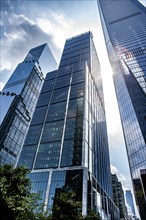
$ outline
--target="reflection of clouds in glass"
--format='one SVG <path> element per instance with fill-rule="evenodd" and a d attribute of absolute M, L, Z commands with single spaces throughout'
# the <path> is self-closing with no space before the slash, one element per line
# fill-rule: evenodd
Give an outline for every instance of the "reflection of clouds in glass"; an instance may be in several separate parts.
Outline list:
<path fill-rule="evenodd" d="M 118 168 L 113 165 L 111 165 L 111 170 L 112 174 L 117 174 L 117 176 L 119 180 L 120 181 L 121 181 L 123 189 L 126 190 L 127 189 L 131 189 L 132 187 L 132 185 L 130 177 L 131 176 L 125 175 L 122 173 L 121 172 Z"/>

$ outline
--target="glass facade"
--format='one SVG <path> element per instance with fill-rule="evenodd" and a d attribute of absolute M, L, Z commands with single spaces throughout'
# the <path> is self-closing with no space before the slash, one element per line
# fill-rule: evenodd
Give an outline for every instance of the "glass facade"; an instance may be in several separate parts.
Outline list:
<path fill-rule="evenodd" d="M 98 5 L 107 48 L 107 49 L 114 74 L 114 81 L 121 118 L 126 145 L 128 157 L 137 203 L 139 206 L 141 218 L 146 220 L 146 202 L 143 196 L 139 197 L 139 190 L 142 191 L 140 179 L 140 170 L 146 168 L 146 37 L 146 10 L 144 6 L 136 0 L 117 1 L 111 0 L 98 0 Z"/>
<path fill-rule="evenodd" d="M 112 200 L 112 193 L 109 155 L 103 97 L 102 82 L 100 72 L 100 66 L 94 45 L 91 31 L 72 38 L 66 41 L 58 70 L 48 73 L 45 80 L 32 120 L 19 160 L 18 164 L 23 164 L 32 170 L 31 176 L 39 172 L 49 172 L 48 185 L 46 190 L 45 207 L 51 209 L 53 204 L 53 199 L 57 192 L 62 188 L 67 190 L 74 189 L 77 193 L 77 197 L 82 203 L 82 214 L 86 215 L 88 207 L 93 209 L 102 215 L 107 217 L 107 209 L 114 220 L 118 218 L 118 211 Z M 105 197 L 108 201 L 109 209 L 105 202 L 99 203 Z M 30 147 L 30 157 L 27 156 Z"/>
<path fill-rule="evenodd" d="M 56 68 L 57 66 L 56 62 L 47 44 L 45 44 L 32 49 L 30 51 L 22 63 L 19 64 L 5 86 L 2 92 L 12 92 L 16 94 L 15 96 L 5 96 L 1 94 L 0 99 L 1 107 L 0 122 L 1 120 L 0 135 L 0 161 L 2 164 L 7 163 L 15 165 L 17 161 L 26 136 L 27 131 L 30 124 L 35 107 L 44 81 L 44 77 L 46 76 L 46 68 L 51 70 Z M 28 143 L 37 143 L 37 136 L 28 140 Z M 42 128 L 37 126 L 36 132 L 34 127 L 31 132 L 33 133 L 35 130 L 36 136 Z M 46 63 L 46 57 L 43 62 L 44 55 L 48 57 L 48 63 Z M 42 115 L 39 115 L 39 120 L 41 120 Z M 44 102 L 43 98 L 41 102 Z M 46 103 L 46 96 L 45 101 Z"/>
<path fill-rule="evenodd" d="M 127 220 L 129 220 L 129 217 L 127 212 L 127 208 L 125 204 L 124 192 L 122 186 L 121 182 L 118 179 L 116 174 L 112 174 L 112 182 L 113 198 L 116 205 L 119 209 L 120 213 L 120 219 Z"/>
<path fill-rule="evenodd" d="M 135 210 L 134 205 L 133 198 L 132 194 L 130 190 L 126 190 L 126 199 L 127 203 L 131 209 L 131 212 L 134 216 L 135 214 Z"/>

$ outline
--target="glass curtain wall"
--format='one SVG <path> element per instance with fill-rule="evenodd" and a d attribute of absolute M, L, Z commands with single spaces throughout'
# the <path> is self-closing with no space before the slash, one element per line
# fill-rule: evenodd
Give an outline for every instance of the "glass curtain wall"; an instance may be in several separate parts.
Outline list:
<path fill-rule="evenodd" d="M 145 52 L 146 44 L 145 38 L 146 34 L 145 21 L 146 23 L 146 8 L 137 0 L 118 1 L 108 0 L 110 1 L 102 0 L 98 0 L 99 10 L 109 58 L 113 69 L 114 75 L 113 75 L 116 92 L 123 129 L 127 151 L 128 159 L 136 197 L 137 205 L 139 206 L 140 214 L 142 219 L 146 219 L 146 202 L 144 198 L 143 189 L 141 185 L 140 175 L 140 171 L 146 168 L 146 94 L 146 83 L 145 79 L 146 75 L 146 56 Z"/>
<path fill-rule="evenodd" d="M 82 214 L 87 215 L 87 208 L 91 208 L 98 212 L 103 216 L 111 215 L 112 216 L 118 216 L 119 212 L 112 201 L 110 167 L 105 115 L 102 86 L 100 71 L 100 67 L 93 41 L 91 31 L 69 39 L 67 39 L 65 45 L 59 67 L 57 71 L 49 72 L 46 77 L 37 105 L 20 157 L 18 164 L 23 164 L 32 170 L 30 177 L 37 172 L 49 172 L 48 185 L 46 191 L 46 197 L 41 196 L 46 205 L 45 208 L 51 210 L 53 203 L 52 199 L 62 188 L 65 190 L 74 190 L 77 195 L 77 200 L 82 201 Z M 31 148 L 31 157 L 29 155 Z"/>

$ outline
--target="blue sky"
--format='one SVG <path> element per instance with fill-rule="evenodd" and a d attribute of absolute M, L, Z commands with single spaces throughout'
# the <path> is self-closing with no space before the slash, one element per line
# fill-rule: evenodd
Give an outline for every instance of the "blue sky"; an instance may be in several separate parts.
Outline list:
<path fill-rule="evenodd" d="M 1 90 L 4 85 L 19 62 L 22 62 L 28 51 L 34 47 L 47 42 L 57 61 L 59 62 L 64 45 L 66 39 L 86 31 L 92 31 L 95 44 L 101 65 L 102 75 L 103 77 L 105 97 L 106 113 L 109 138 L 110 154 L 112 167 L 112 171 L 117 174 L 122 183 L 125 188 L 131 188 L 130 176 L 126 153 L 118 111 L 112 78 L 112 70 L 108 61 L 100 22 L 96 0 L 48 0 L 44 1 L 38 0 L 1 0 L 1 46 L 1 57 L 0 68 Z M 143 4 L 146 2 L 142 0 Z"/>

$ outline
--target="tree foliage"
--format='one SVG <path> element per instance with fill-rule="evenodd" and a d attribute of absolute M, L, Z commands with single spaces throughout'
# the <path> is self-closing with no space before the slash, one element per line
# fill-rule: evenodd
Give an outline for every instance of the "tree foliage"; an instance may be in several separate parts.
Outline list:
<path fill-rule="evenodd" d="M 75 192 L 67 192 L 63 191 L 58 193 L 57 194 L 54 199 L 54 203 L 52 211 L 52 220 L 69 220 L 67 219 L 74 220 L 78 220 L 82 219 L 81 210 L 81 203 L 78 201 L 76 201 L 76 196 Z"/>
<path fill-rule="evenodd" d="M 29 170 L 23 167 L 20 167 L 14 168 L 10 165 L 7 164 L 3 166 L 0 166 L 0 210 L 1 220 L 35 220 L 39 219 L 46 220 L 45 216 L 43 212 L 43 206 L 40 206 L 40 203 L 37 194 L 32 194 L 30 193 L 31 185 L 29 178 L 27 178 L 27 174 L 29 173 Z M 38 210 L 36 211 L 34 213 L 34 210 Z"/>
<path fill-rule="evenodd" d="M 92 211 L 87 212 L 89 216 L 83 217 L 81 213 L 81 201 L 78 200 L 75 192 L 71 191 L 68 192 L 62 189 L 57 192 L 55 197 L 53 206 L 52 211 L 52 215 L 48 216 L 48 214 L 43 212 L 44 205 L 40 201 L 39 195 L 30 193 L 31 188 L 31 184 L 29 179 L 27 176 L 29 170 L 21 166 L 14 168 L 10 165 L 6 164 L 6 165 L 0 167 L 0 219 L 3 220 L 98 220 L 100 219 L 98 215 Z"/>
<path fill-rule="evenodd" d="M 85 218 L 84 216 L 84 220 L 101 220 L 100 216 L 98 216 L 100 215 L 91 210 L 88 210 L 88 214 Z"/>
<path fill-rule="evenodd" d="M 82 216 L 81 209 L 81 202 L 79 201 L 77 201 L 76 193 L 72 191 L 68 192 L 64 191 L 60 191 L 56 196 L 54 199 L 54 205 L 52 211 L 52 217 L 49 218 L 52 220 L 100 220 L 99 214 L 98 216 L 94 211 L 88 210 L 88 214 L 86 217 Z"/>

